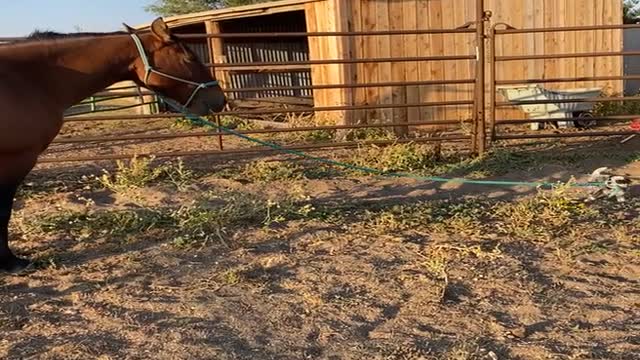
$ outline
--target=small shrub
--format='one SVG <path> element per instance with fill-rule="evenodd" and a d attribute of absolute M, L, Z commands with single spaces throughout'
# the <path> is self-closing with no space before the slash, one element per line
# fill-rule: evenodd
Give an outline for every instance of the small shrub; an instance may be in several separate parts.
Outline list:
<path fill-rule="evenodd" d="M 309 215 L 314 209 L 311 205 L 305 202 L 299 202 L 293 199 L 285 198 L 278 200 L 266 199 L 252 195 L 239 193 L 235 194 L 225 194 L 223 205 L 208 206 L 206 200 L 183 207 L 173 212 L 172 217 L 176 221 L 179 232 L 179 236 L 174 240 L 174 244 L 180 247 L 188 247 L 197 244 L 203 244 L 216 239 L 226 245 L 227 243 L 224 237 L 230 230 L 255 226 L 266 226 L 296 218 L 301 218 Z"/>
<path fill-rule="evenodd" d="M 315 142 L 330 141 L 335 137 L 336 131 L 329 129 L 318 129 L 316 130 L 312 130 L 280 133 L 272 134 L 271 136 L 282 141 L 291 143 L 300 142 Z M 314 127 L 334 125 L 334 122 L 317 115 L 296 114 L 286 114 L 285 121 L 291 128 Z"/>
<path fill-rule="evenodd" d="M 241 131 L 245 131 L 257 129 L 259 127 L 256 124 L 246 119 L 241 118 L 233 116 L 222 116 L 220 119 L 220 125 L 230 129 Z M 215 123 L 215 119 L 213 122 Z"/>
<path fill-rule="evenodd" d="M 166 207 L 104 211 L 67 211 L 20 221 L 20 229 L 21 233 L 40 234 L 60 232 L 69 234 L 79 240 L 106 237 L 119 237 L 126 239 L 144 235 L 152 231 L 163 230 L 164 234 L 172 239 L 175 246 L 181 248 L 191 247 L 198 244 L 203 245 L 211 241 L 219 241 L 226 245 L 225 234 L 241 228 L 261 226 L 268 226 L 290 220 L 308 218 L 315 216 L 316 209 L 308 202 L 308 198 L 300 196 L 286 196 L 276 199 L 269 199 L 251 194 L 230 192 L 221 197 L 205 196 L 199 200 L 177 208 Z"/>
<path fill-rule="evenodd" d="M 640 114 L 640 101 L 634 100 L 628 100 L 624 101 L 616 101 L 597 103 L 594 105 L 593 112 L 595 116 L 606 116 L 627 115 L 631 115 Z"/>
<path fill-rule="evenodd" d="M 139 158 L 135 155 L 127 164 L 123 161 L 119 160 L 116 162 L 117 168 L 114 174 L 111 174 L 104 169 L 104 173 L 98 180 L 102 186 L 115 192 L 117 192 L 131 188 L 144 186 L 157 179 L 163 174 L 163 168 L 151 168 L 150 164 L 154 159 L 153 157 L 145 158 Z"/>
<path fill-rule="evenodd" d="M 165 228 L 173 226 L 176 224 L 174 220 L 168 213 L 160 210 L 146 209 L 140 210 L 126 210 L 91 212 L 63 212 L 41 217 L 29 224 L 29 228 L 33 231 L 47 233 L 61 231 L 66 232 L 81 240 L 92 237 L 109 235 L 112 236 L 120 236 L 134 234 L 144 232 L 154 228 Z"/>
<path fill-rule="evenodd" d="M 505 233 L 526 238 L 545 238 L 549 239 L 569 232 L 577 222 L 586 221 L 596 215 L 597 211 L 574 199 L 567 193 L 570 188 L 570 183 L 557 186 L 550 191 L 540 192 L 534 197 L 511 203 L 496 205 L 495 214 L 499 219 L 498 228 Z"/>
<path fill-rule="evenodd" d="M 296 164 L 289 162 L 278 162 L 256 161 L 247 164 L 242 172 L 242 176 L 247 179 L 259 182 L 266 182 L 282 180 L 295 180 L 303 178 L 303 168 Z"/>
<path fill-rule="evenodd" d="M 163 174 L 167 177 L 169 182 L 175 186 L 178 191 L 184 191 L 189 181 L 193 179 L 194 173 L 192 170 L 188 169 L 184 166 L 182 159 L 179 159 L 177 165 L 169 164 L 163 167 Z"/>
<path fill-rule="evenodd" d="M 636 152 L 634 153 L 633 153 L 626 158 L 626 161 L 630 163 L 632 162 L 636 162 L 640 161 L 640 152 Z"/>
<path fill-rule="evenodd" d="M 362 216 L 367 227 L 375 232 L 381 234 L 400 231 L 427 226 L 433 220 L 432 215 L 432 209 L 430 204 L 416 204 L 412 205 L 397 205 L 373 210 L 365 209 Z"/>
<path fill-rule="evenodd" d="M 185 167 L 180 158 L 177 165 L 170 163 L 155 167 L 150 166 L 155 157 L 143 158 L 139 158 L 135 155 L 128 163 L 118 160 L 116 171 L 112 174 L 105 170 L 102 176 L 98 178 L 98 182 L 105 188 L 115 192 L 121 192 L 130 189 L 143 187 L 153 182 L 166 179 L 179 190 L 184 190 L 187 183 L 193 176 L 193 172 Z"/>
<path fill-rule="evenodd" d="M 413 172 L 426 169 L 434 166 L 439 155 L 434 153 L 433 149 L 427 146 L 413 143 L 406 143 L 404 144 L 398 144 L 382 147 L 374 145 L 360 147 L 355 153 L 352 162 L 356 165 L 363 167 L 368 167 L 387 172 L 405 171 L 409 172 Z"/>
<path fill-rule="evenodd" d="M 203 126 L 196 123 L 187 118 L 176 118 L 170 126 L 172 128 L 178 129 L 189 130 L 196 128 L 202 127 Z"/>
<path fill-rule="evenodd" d="M 314 142 L 319 142 L 328 141 L 332 140 L 335 136 L 335 130 L 320 129 L 320 130 L 307 131 L 302 134 L 302 138 L 307 141 Z"/>
<path fill-rule="evenodd" d="M 393 132 L 387 128 L 359 128 L 351 131 L 347 137 L 347 139 L 352 141 L 355 140 L 369 141 L 382 140 L 396 140 L 397 136 Z"/>

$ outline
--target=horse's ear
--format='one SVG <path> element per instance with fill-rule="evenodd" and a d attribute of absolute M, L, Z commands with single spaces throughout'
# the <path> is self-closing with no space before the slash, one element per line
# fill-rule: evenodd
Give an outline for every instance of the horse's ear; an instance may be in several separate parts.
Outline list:
<path fill-rule="evenodd" d="M 125 29 L 125 32 L 126 30 L 129 34 L 133 34 L 137 31 L 125 23 L 122 23 L 122 24 Z"/>
<path fill-rule="evenodd" d="M 151 32 L 160 40 L 166 43 L 174 42 L 174 39 L 169 28 L 160 16 L 159 18 L 155 19 L 151 25 Z"/>

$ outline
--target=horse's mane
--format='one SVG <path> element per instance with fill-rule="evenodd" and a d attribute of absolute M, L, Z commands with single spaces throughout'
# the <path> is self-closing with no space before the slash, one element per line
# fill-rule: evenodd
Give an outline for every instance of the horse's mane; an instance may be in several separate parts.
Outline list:
<path fill-rule="evenodd" d="M 84 32 L 66 33 L 62 33 L 46 30 L 45 31 L 39 30 L 35 30 L 22 41 L 33 41 L 46 40 L 61 39 L 70 38 L 89 37 L 102 36 L 119 35 L 128 34 L 124 31 L 106 32 Z"/>
<path fill-rule="evenodd" d="M 26 37 L 16 40 L 0 44 L 1 45 L 6 45 L 22 43 L 26 43 L 42 41 L 68 39 L 75 38 L 103 36 L 123 35 L 128 33 L 123 31 L 107 32 L 86 32 L 66 33 L 62 33 L 53 31 L 45 30 L 35 30 Z"/>

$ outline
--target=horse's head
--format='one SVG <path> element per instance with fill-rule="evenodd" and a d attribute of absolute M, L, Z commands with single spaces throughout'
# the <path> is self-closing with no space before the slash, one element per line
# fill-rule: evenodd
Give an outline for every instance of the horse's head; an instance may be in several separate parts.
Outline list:
<path fill-rule="evenodd" d="M 138 48 L 140 55 L 134 64 L 134 70 L 138 81 L 144 86 L 181 104 L 191 112 L 198 115 L 206 115 L 210 111 L 221 112 L 226 104 L 226 99 L 224 93 L 212 73 L 198 58 L 192 51 L 175 37 L 162 19 L 158 18 L 151 24 L 150 35 L 146 37 L 144 43 L 140 39 L 134 29 L 124 24 Z"/>

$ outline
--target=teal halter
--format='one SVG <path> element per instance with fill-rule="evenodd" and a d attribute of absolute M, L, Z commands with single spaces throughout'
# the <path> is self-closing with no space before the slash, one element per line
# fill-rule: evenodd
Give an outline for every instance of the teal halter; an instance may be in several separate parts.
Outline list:
<path fill-rule="evenodd" d="M 194 86 L 195 88 L 188 99 L 186 103 L 181 106 L 187 108 L 199 90 L 210 87 L 219 85 L 218 81 L 214 81 L 203 83 L 199 83 L 184 79 L 173 76 L 159 71 L 152 68 L 152 67 L 149 63 L 148 59 L 141 41 L 137 35 L 132 33 L 130 35 L 135 43 L 138 50 L 145 69 L 144 84 L 148 86 L 148 80 L 152 72 L 161 76 Z"/>

